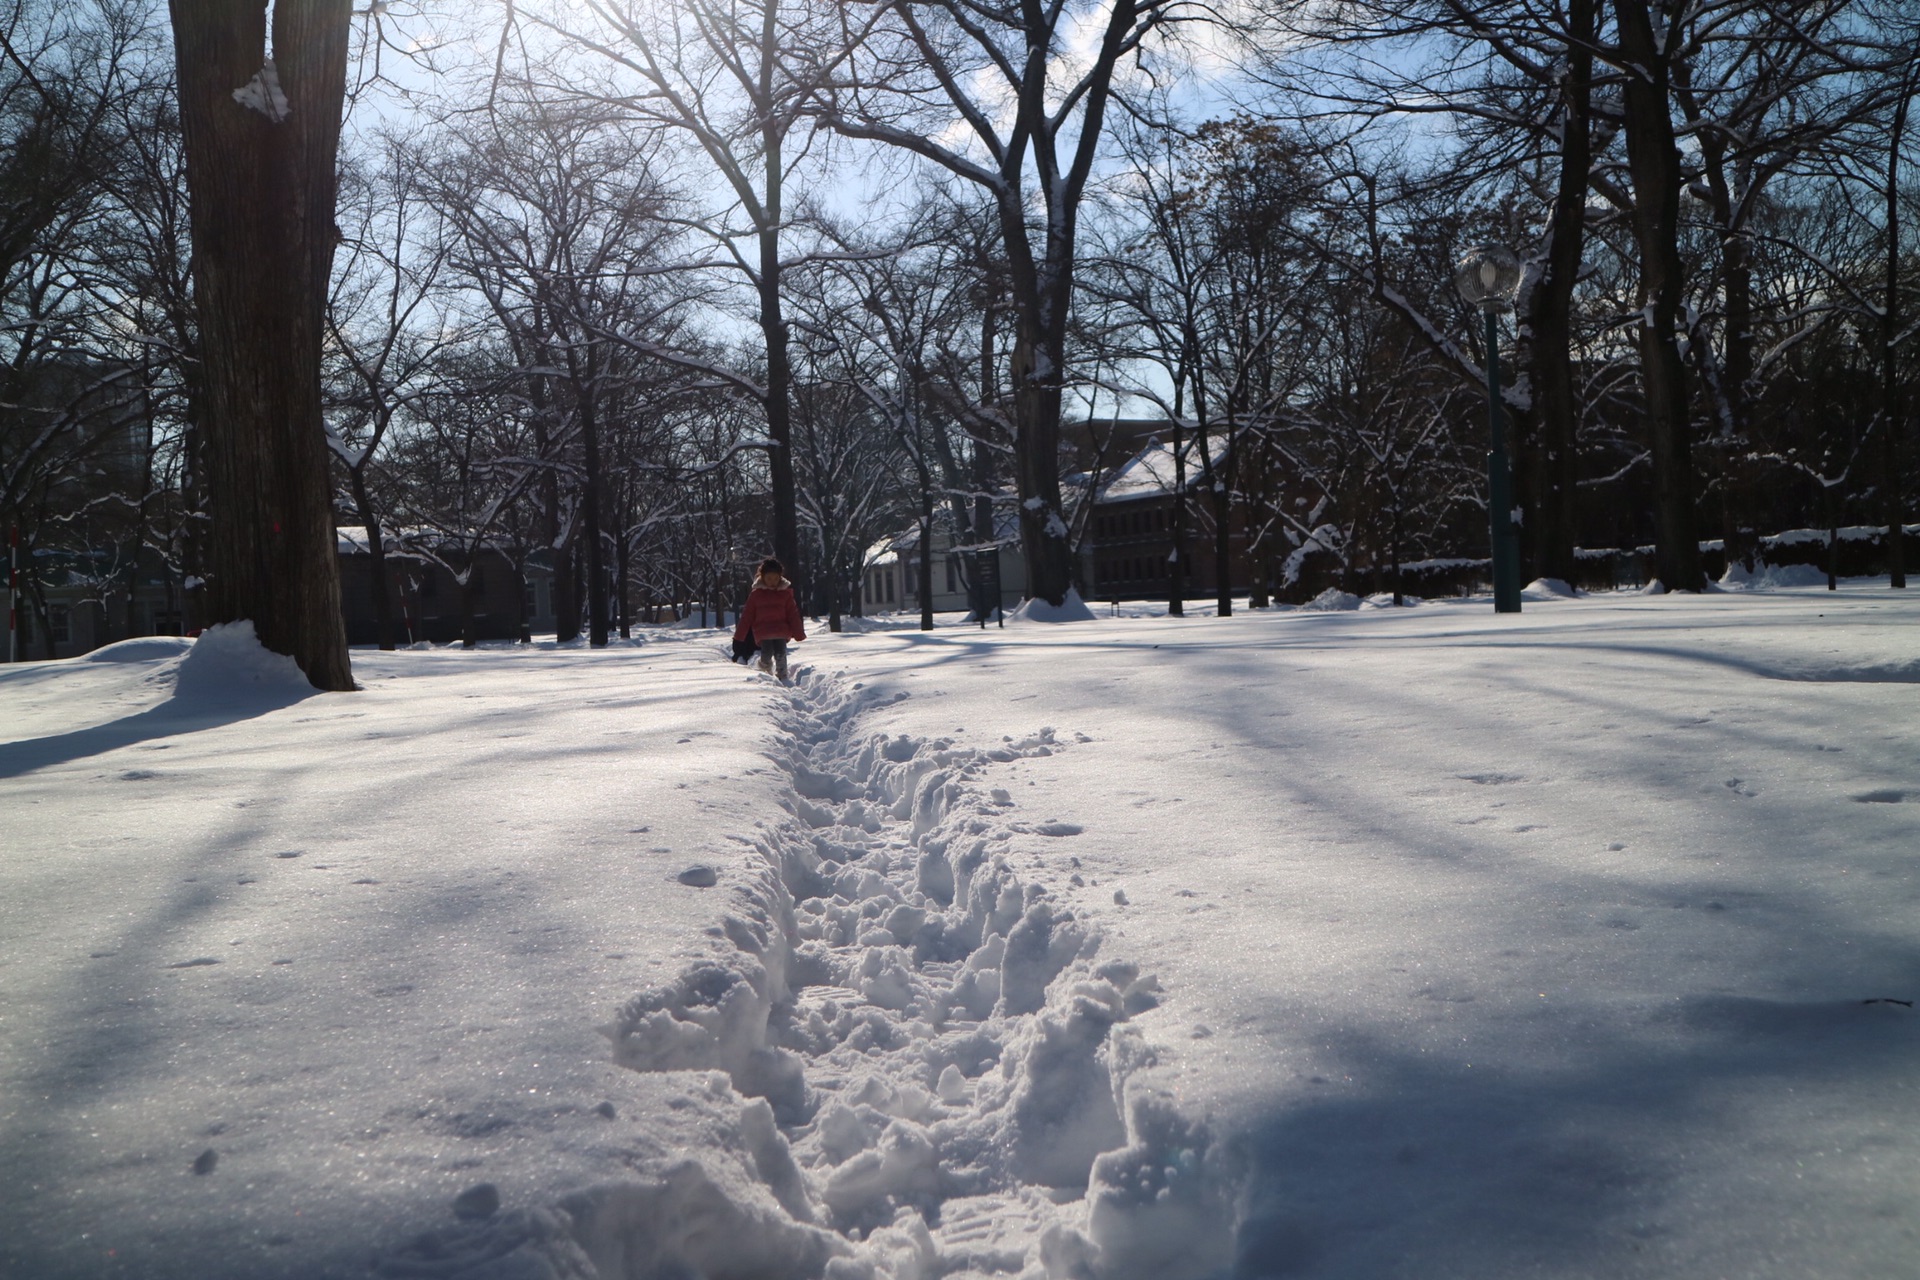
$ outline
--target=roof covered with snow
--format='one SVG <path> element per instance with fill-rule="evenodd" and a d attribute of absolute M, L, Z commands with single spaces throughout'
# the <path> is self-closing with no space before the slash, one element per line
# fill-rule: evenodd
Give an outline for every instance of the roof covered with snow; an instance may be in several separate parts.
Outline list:
<path fill-rule="evenodd" d="M 1097 501 L 1112 502 L 1170 495 L 1175 491 L 1178 459 L 1172 444 L 1156 437 L 1150 440 L 1139 452 L 1115 469 L 1101 484 Z M 1180 454 L 1184 455 L 1186 487 L 1190 493 L 1200 487 L 1202 471 L 1202 456 L 1197 441 L 1189 439 L 1182 442 Z M 1216 435 L 1209 440 L 1211 458 L 1217 464 L 1224 461 L 1228 445 L 1226 440 Z"/>

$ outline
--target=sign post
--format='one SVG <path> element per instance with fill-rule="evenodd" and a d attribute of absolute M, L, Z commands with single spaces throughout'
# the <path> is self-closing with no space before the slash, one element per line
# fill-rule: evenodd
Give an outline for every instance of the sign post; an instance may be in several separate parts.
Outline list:
<path fill-rule="evenodd" d="M 976 552 L 976 575 L 981 587 L 983 606 L 990 600 L 1000 627 L 1004 628 L 1004 614 L 999 566 L 999 553 L 997 547 L 989 547 Z M 986 624 L 986 617 L 984 607 L 979 620 L 983 630 Z"/>
<path fill-rule="evenodd" d="M 17 524 L 9 527 L 8 621 L 8 663 L 20 662 L 19 623 L 19 530 Z"/>

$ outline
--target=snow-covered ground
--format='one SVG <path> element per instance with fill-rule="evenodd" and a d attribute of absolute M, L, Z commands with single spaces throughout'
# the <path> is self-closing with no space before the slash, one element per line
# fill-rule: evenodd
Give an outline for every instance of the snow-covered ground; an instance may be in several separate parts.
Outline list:
<path fill-rule="evenodd" d="M 88 659 L 0 670 L 0 1276 L 178 1277 L 379 1275 L 1121 1280 L 1283 1277 L 1888 1277 L 1920 1271 L 1920 1013 L 1920 599 L 1857 582 L 1842 589 L 1568 599 L 1535 590 L 1520 617 L 1495 617 L 1484 601 L 1174 618 L 1146 617 L 815 635 L 786 689 L 722 661 L 720 635 L 680 629 L 618 649 L 356 652 L 362 694 L 305 696 L 241 637 L 131 643 Z"/>

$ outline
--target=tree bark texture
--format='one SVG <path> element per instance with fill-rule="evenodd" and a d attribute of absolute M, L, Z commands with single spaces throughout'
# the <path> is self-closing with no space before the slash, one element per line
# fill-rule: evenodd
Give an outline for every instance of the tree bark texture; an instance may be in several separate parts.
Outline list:
<path fill-rule="evenodd" d="M 1572 298 L 1583 260 L 1587 195 L 1591 174 L 1591 131 L 1592 48 L 1596 24 L 1594 0 L 1571 0 L 1569 7 L 1569 66 L 1563 85 L 1560 162 L 1544 270 L 1529 299 L 1526 322 L 1531 339 L 1528 371 L 1534 392 L 1533 421 L 1523 463 L 1526 478 L 1528 518 L 1524 534 L 1531 578 L 1558 578 L 1571 584 L 1577 580 L 1575 503 L 1580 402 L 1576 393 L 1572 356 Z"/>
<path fill-rule="evenodd" d="M 208 624 L 250 619 L 265 648 L 292 656 L 317 689 L 353 689 L 342 616 L 319 379 L 324 307 L 335 240 L 336 159 L 341 125 L 350 12 L 349 0 L 278 0 L 273 8 L 272 63 L 267 62 L 267 0 L 170 0 L 191 206 L 195 288 L 205 369 L 204 436 L 210 524 L 204 616 Z"/>
<path fill-rule="evenodd" d="M 1016 430 L 1016 485 L 1022 546 L 1028 574 L 1027 596 L 1058 606 L 1071 586 L 1071 555 L 1064 519 L 1058 460 L 1063 389 L 1061 378 L 1064 355 L 1064 324 L 1037 323 L 1041 318 L 1022 307 L 1011 363 Z"/>
<path fill-rule="evenodd" d="M 1649 429 L 1656 541 L 1655 574 L 1668 590 L 1700 591 L 1705 583 L 1696 530 L 1695 483 L 1691 464 L 1689 394 L 1677 333 L 1684 270 L 1679 251 L 1679 203 L 1683 178 L 1671 110 L 1668 54 L 1656 38 L 1648 0 L 1619 0 L 1616 11 L 1625 86 L 1625 139 L 1633 193 L 1632 224 L 1640 261 L 1638 299 L 1643 307 L 1636 333 Z"/>
<path fill-rule="evenodd" d="M 1891 124 L 1886 171 L 1884 305 L 1881 316 L 1880 357 L 1882 428 L 1882 483 L 1888 529 L 1886 541 L 1890 588 L 1903 589 L 1907 586 L 1904 541 L 1905 499 L 1902 477 L 1901 438 L 1907 429 L 1896 349 L 1901 327 L 1900 296 L 1901 270 L 1900 236 L 1901 218 L 1899 162 L 1914 89 L 1920 86 L 1920 74 L 1910 67 L 1904 81 L 1907 91 L 1899 96 Z"/>
<path fill-rule="evenodd" d="M 1675 69 L 1680 79 L 1680 99 L 1692 137 L 1696 139 L 1705 201 L 1713 214 L 1720 247 L 1721 298 L 1724 317 L 1717 385 L 1711 382 L 1707 388 L 1718 412 L 1717 436 L 1726 460 L 1721 478 L 1722 536 L 1726 563 L 1752 567 L 1760 541 L 1754 513 L 1755 484 L 1745 455 L 1750 445 L 1751 408 L 1749 394 L 1755 363 L 1753 262 L 1744 206 L 1752 200 L 1753 168 L 1751 161 L 1732 154 L 1725 130 L 1707 127 L 1691 85 L 1689 69 L 1683 64 Z M 1710 357 L 1705 350 L 1706 336 L 1698 335 L 1703 365 Z"/>
<path fill-rule="evenodd" d="M 1171 431 L 1174 466 L 1174 486 L 1168 517 L 1170 552 L 1168 560 L 1168 616 L 1184 616 L 1185 581 L 1183 571 L 1186 560 L 1186 511 L 1189 499 L 1185 460 L 1186 438 L 1180 420 L 1179 394 L 1176 390 L 1176 409 Z"/>
<path fill-rule="evenodd" d="M 606 647 L 610 638 L 609 604 L 602 522 L 604 484 L 598 424 L 598 389 L 596 353 L 588 351 L 583 367 L 577 349 L 569 346 L 566 356 L 574 388 L 581 427 L 584 481 L 581 499 L 581 535 L 585 543 L 589 645 L 595 648 Z"/>
<path fill-rule="evenodd" d="M 760 297 L 760 323 L 767 356 L 765 412 L 769 439 L 774 443 L 767 453 L 773 510 L 772 541 L 774 556 L 782 561 L 790 575 L 798 573 L 800 548 L 791 424 L 791 368 L 788 327 L 784 319 L 781 291 L 782 267 L 777 229 L 771 227 L 761 232 Z"/>

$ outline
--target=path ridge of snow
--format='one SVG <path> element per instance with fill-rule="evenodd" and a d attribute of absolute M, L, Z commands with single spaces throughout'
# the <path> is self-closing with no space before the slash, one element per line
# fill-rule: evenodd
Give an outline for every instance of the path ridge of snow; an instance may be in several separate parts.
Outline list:
<path fill-rule="evenodd" d="M 674 981 L 637 993 L 605 1028 L 616 1062 L 639 1072 L 706 1071 L 718 1093 L 737 1093 L 744 1137 L 762 1186 L 740 1191 L 690 1157 L 654 1183 L 597 1188 L 568 1198 L 560 1231 L 549 1213 L 447 1229 L 410 1258 L 475 1252 L 544 1258 L 555 1274 L 639 1280 L 661 1274 L 752 1274 L 771 1248 L 785 1275 L 833 1280 L 919 1280 L 1016 1275 L 1026 1280 L 1198 1280 L 1228 1265 L 1238 1181 L 1203 1118 L 1186 1115 L 1166 1093 L 1129 1086 L 1155 1054 L 1129 1020 L 1159 1003 L 1160 984 L 1130 961 L 1100 957 L 1102 938 L 1004 856 L 1017 829 L 1010 801 L 980 783 L 997 766 L 1066 749 L 1050 727 L 993 748 L 859 731 L 862 712 L 896 700 L 805 671 L 780 705 L 771 757 L 793 780 L 786 816 L 755 833 L 763 869 L 732 887 L 728 913 Z M 686 1230 L 689 1202 L 726 1229 Z M 593 1270 L 569 1270 L 574 1248 L 585 1248 Z M 660 1184 L 677 1178 L 700 1194 L 670 1195 Z"/>

